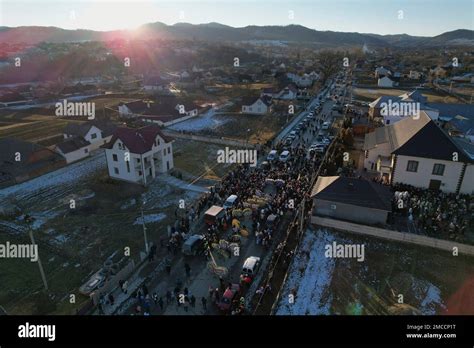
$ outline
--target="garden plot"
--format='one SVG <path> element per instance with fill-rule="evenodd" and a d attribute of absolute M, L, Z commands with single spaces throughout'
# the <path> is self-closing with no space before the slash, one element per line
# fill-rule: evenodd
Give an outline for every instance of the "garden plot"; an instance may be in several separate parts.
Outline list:
<path fill-rule="evenodd" d="M 474 273 L 474 258 L 462 256 L 454 256 L 450 253 L 403 244 L 358 237 L 346 233 L 319 229 L 315 231 L 309 228 L 290 267 L 287 280 L 281 291 L 276 314 L 313 315 L 342 314 L 356 315 L 405 314 L 418 314 L 429 315 L 456 312 L 458 304 L 451 301 L 453 294 L 458 293 Z M 365 260 L 359 263 L 356 258 L 325 258 L 325 246 L 335 241 L 339 244 L 357 244 L 365 246 Z M 296 291 L 296 297 L 293 304 L 289 301 L 292 290 Z M 403 295 L 403 303 L 398 303 L 399 295 Z"/>

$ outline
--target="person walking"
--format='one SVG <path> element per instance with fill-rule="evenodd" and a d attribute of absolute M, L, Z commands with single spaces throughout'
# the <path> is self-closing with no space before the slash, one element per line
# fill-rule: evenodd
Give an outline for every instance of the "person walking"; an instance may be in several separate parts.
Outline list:
<path fill-rule="evenodd" d="M 158 297 L 157 293 L 155 291 L 152 296 L 153 300 L 155 304 L 156 305 L 157 305 Z"/>
<path fill-rule="evenodd" d="M 203 296 L 201 299 L 202 306 L 204 311 L 207 311 L 207 299 Z"/>
<path fill-rule="evenodd" d="M 163 311 L 164 305 L 162 297 L 159 297 L 158 303 L 160 307 L 160 310 Z"/>
<path fill-rule="evenodd" d="M 190 277 L 190 276 L 191 269 L 188 263 L 185 263 L 184 267 L 185 267 L 186 276 L 189 277 Z"/>
<path fill-rule="evenodd" d="M 193 294 L 190 298 L 190 301 L 191 307 L 195 308 L 196 300 L 195 296 Z"/>

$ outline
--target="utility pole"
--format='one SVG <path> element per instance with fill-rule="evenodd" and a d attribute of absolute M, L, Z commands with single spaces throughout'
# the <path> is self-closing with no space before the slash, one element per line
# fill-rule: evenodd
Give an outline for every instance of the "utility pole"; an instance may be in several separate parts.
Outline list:
<path fill-rule="evenodd" d="M 39 267 L 39 269 L 44 286 L 46 291 L 48 290 L 48 286 L 47 281 L 42 264 L 39 255 L 39 251 L 38 254 L 38 258 L 37 262 Z M 37 245 L 34 238 L 32 229 L 29 220 L 28 223 L 27 221 L 28 225 L 29 234 L 33 247 L 37 248 Z"/>

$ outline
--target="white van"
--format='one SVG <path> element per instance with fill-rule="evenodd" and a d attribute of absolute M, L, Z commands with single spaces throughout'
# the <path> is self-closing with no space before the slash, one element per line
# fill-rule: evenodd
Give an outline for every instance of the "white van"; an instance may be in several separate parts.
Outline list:
<path fill-rule="evenodd" d="M 248 258 L 247 258 L 244 263 L 242 269 L 242 274 L 251 278 L 253 278 L 256 274 L 260 265 L 260 258 L 258 257 L 252 256 Z"/>
<path fill-rule="evenodd" d="M 237 200 L 238 196 L 236 195 L 230 195 L 226 200 L 224 204 L 223 203 L 223 208 L 226 209 L 233 208 Z"/>
<path fill-rule="evenodd" d="M 289 155 L 290 155 L 289 151 L 286 150 L 284 151 L 280 154 L 279 161 L 284 162 L 285 162 L 289 159 Z"/>

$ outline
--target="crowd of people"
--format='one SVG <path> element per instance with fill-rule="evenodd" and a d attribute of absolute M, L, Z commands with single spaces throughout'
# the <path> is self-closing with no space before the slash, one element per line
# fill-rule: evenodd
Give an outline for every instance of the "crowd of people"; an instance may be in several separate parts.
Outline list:
<path fill-rule="evenodd" d="M 192 204 L 177 208 L 175 212 L 175 223 L 168 227 L 167 236 L 160 241 L 160 246 L 167 249 L 168 255 L 165 260 L 166 274 L 171 275 L 172 259 L 178 253 L 186 239 L 194 233 L 204 234 L 206 250 L 214 243 L 218 243 L 225 231 L 232 227 L 232 236 L 247 233 L 253 233 L 257 245 L 268 248 L 272 245 L 277 227 L 286 214 L 292 214 L 303 200 L 311 201 L 309 194 L 312 175 L 321 162 L 321 154 L 308 156 L 307 146 L 318 130 L 324 119 L 316 116 L 299 133 L 292 146 L 287 147 L 281 142 L 274 147 L 278 151 L 287 150 L 291 153 L 287 162 L 276 161 L 267 166 L 253 167 L 247 164 L 238 165 L 224 177 L 218 185 L 210 188 L 210 192 L 204 194 Z M 203 311 L 207 312 L 207 302 L 218 304 L 227 289 L 221 278 L 219 287 L 210 287 L 209 296 L 198 298 L 185 286 L 181 280 L 177 279 L 176 286 L 160 296 L 156 293 L 150 294 L 144 285 L 131 296 L 136 299 L 135 314 L 149 315 L 151 310 L 163 313 L 167 306 L 174 303 L 178 311 L 181 307 L 186 313 L 200 301 Z M 214 224 L 208 226 L 196 224 L 198 220 L 208 208 L 214 205 L 221 206 L 229 195 L 237 195 L 237 199 L 233 207 L 225 210 L 223 216 L 217 219 Z M 239 295 L 232 303 L 230 314 L 243 314 L 245 310 L 245 298 Z M 236 211 L 248 211 L 246 222 L 237 220 Z M 255 197 L 262 198 L 259 204 L 248 204 Z M 268 288 L 259 288 L 257 294 L 270 292 Z M 186 279 L 190 276 L 189 264 L 185 269 Z M 289 262 L 292 255 L 288 252 L 283 257 Z M 249 279 L 245 279 L 243 289 L 248 289 Z M 152 260 L 156 251 L 156 246 L 153 253 Z M 209 259 L 209 253 L 204 254 Z"/>
<path fill-rule="evenodd" d="M 393 202 L 393 211 L 397 211 L 407 216 L 409 221 L 413 223 L 417 228 L 429 235 L 438 235 L 447 232 L 450 239 L 463 239 L 467 231 L 473 229 L 473 211 L 471 206 L 473 202 L 472 196 L 463 194 L 446 193 L 441 191 L 424 189 L 402 184 L 396 184 L 392 186 L 395 192 Z"/>

